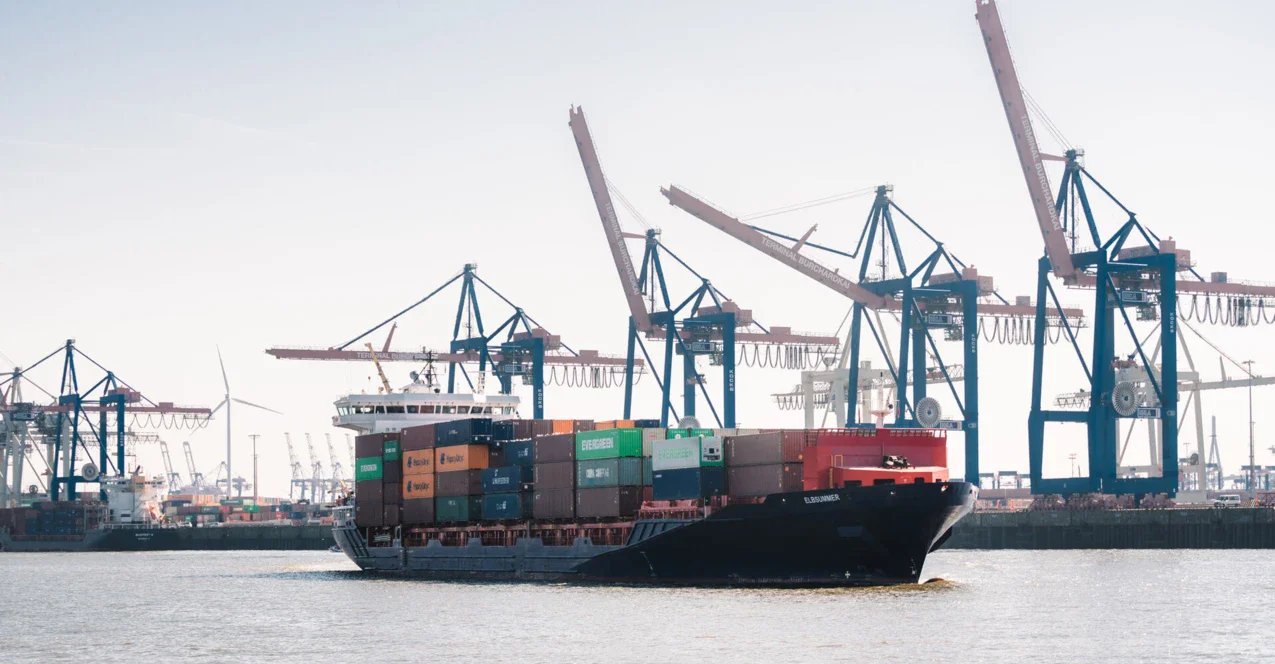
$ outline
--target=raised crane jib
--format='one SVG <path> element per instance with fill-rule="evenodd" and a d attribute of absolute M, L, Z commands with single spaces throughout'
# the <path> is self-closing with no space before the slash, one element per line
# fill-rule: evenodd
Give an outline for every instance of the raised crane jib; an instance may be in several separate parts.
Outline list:
<path fill-rule="evenodd" d="M 573 133 L 587 178 L 636 328 L 640 332 L 650 332 L 653 328 L 639 285 L 638 277 L 626 245 L 624 236 L 610 196 L 594 143 L 588 128 L 582 108 L 574 107 L 570 109 L 569 125 Z"/>
<path fill-rule="evenodd" d="M 870 291 L 835 271 L 801 254 L 793 248 L 761 233 L 675 185 L 666 189 L 661 187 L 661 192 L 672 204 L 731 236 L 837 292 L 871 309 L 882 309 L 887 307 L 888 302 L 886 298 Z"/>
<path fill-rule="evenodd" d="M 1044 166 L 1044 157 L 1039 148 L 996 5 L 993 0 L 976 0 L 976 14 L 1020 163 L 1030 195 L 1052 270 L 1056 276 L 1069 280 L 1074 278 L 1076 272 L 1053 200 L 1053 195 Z"/>

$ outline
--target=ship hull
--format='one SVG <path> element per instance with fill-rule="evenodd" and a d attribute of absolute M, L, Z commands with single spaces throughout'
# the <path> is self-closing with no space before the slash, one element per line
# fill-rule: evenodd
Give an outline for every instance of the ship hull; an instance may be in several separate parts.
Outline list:
<path fill-rule="evenodd" d="M 334 543 L 326 527 L 315 526 L 281 526 L 190 528 L 157 527 L 153 528 L 118 528 L 93 530 L 73 538 L 29 538 L 15 537 L 0 529 L 0 552 L 82 552 L 93 551 L 110 552 L 206 550 L 325 550 Z"/>
<path fill-rule="evenodd" d="M 771 495 L 763 503 L 731 505 L 701 519 L 682 521 L 638 521 L 624 546 L 595 546 L 581 539 L 569 547 L 541 546 L 538 540 L 521 540 L 512 546 L 483 546 L 445 547 L 436 542 L 424 547 L 369 546 L 358 530 L 348 523 L 336 529 L 336 537 L 346 555 L 363 569 L 380 573 L 438 579 L 578 581 L 592 583 L 814 587 L 890 585 L 918 583 L 927 554 L 941 545 L 955 523 L 972 509 L 978 490 L 962 481 L 930 484 L 873 486 Z"/>

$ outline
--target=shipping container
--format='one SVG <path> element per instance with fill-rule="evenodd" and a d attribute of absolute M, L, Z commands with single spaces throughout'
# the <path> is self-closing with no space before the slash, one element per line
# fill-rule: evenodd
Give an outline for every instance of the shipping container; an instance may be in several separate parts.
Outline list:
<path fill-rule="evenodd" d="M 415 475 L 405 477 L 403 483 L 403 497 L 405 506 L 408 501 L 421 499 L 434 498 L 436 494 L 435 479 L 435 475 L 431 474 L 425 475 Z"/>
<path fill-rule="evenodd" d="M 576 433 L 592 431 L 596 428 L 594 420 L 572 420 L 572 432 Z"/>
<path fill-rule="evenodd" d="M 698 436 L 713 436 L 712 430 L 706 429 L 668 428 L 667 433 L 668 439 L 680 438 Z"/>
<path fill-rule="evenodd" d="M 435 438 L 436 428 L 434 424 L 426 424 L 402 429 L 400 433 L 401 437 L 402 448 L 404 452 L 431 449 L 435 447 Z"/>
<path fill-rule="evenodd" d="M 544 436 L 534 439 L 534 460 L 536 465 L 549 463 L 570 462 L 575 460 L 575 452 L 576 448 L 575 435 L 571 433 L 559 433 Z"/>
<path fill-rule="evenodd" d="M 526 421 L 530 423 L 530 433 L 529 437 L 533 439 L 542 436 L 555 434 L 554 425 L 554 420 L 540 419 Z"/>
<path fill-rule="evenodd" d="M 806 437 L 803 431 L 782 431 L 749 435 L 738 435 L 726 438 L 724 444 L 726 466 L 767 465 L 802 462 Z"/>
<path fill-rule="evenodd" d="M 436 473 L 435 478 L 436 496 L 453 496 L 478 495 L 482 493 L 482 469 L 471 469 Z"/>
<path fill-rule="evenodd" d="M 403 468 L 401 460 L 395 461 L 387 461 L 383 462 L 382 477 L 383 483 L 397 485 L 401 484 L 403 476 Z"/>
<path fill-rule="evenodd" d="M 356 481 L 356 503 L 374 503 L 379 504 L 383 502 L 383 495 L 384 487 L 382 482 L 378 479 L 374 480 Z"/>
<path fill-rule="evenodd" d="M 355 520 L 356 526 L 363 527 L 371 527 L 384 525 L 384 506 L 379 502 L 372 503 L 356 502 L 355 509 Z"/>
<path fill-rule="evenodd" d="M 503 493 L 484 495 L 482 502 L 482 520 L 519 520 L 531 517 L 533 500 L 531 493 Z"/>
<path fill-rule="evenodd" d="M 383 526 L 397 526 L 401 524 L 401 507 L 396 503 L 394 504 L 387 504 L 382 508 L 384 509 Z"/>
<path fill-rule="evenodd" d="M 552 432 L 555 434 L 570 433 L 575 433 L 574 420 L 560 420 L 556 419 L 551 421 L 552 425 Z"/>
<path fill-rule="evenodd" d="M 593 430 L 615 429 L 632 428 L 636 428 L 636 423 L 632 420 L 611 420 L 607 421 L 596 421 Z"/>
<path fill-rule="evenodd" d="M 650 486 L 653 480 L 653 469 L 652 460 L 649 456 L 642 459 L 643 463 L 643 485 Z"/>
<path fill-rule="evenodd" d="M 533 495 L 533 504 L 532 511 L 535 519 L 572 519 L 575 515 L 575 491 L 568 489 L 555 489 L 551 490 L 537 489 Z"/>
<path fill-rule="evenodd" d="M 515 420 L 501 420 L 492 422 L 492 440 L 495 442 L 502 442 L 516 439 L 516 427 Z"/>
<path fill-rule="evenodd" d="M 652 495 L 654 500 L 683 500 L 700 499 L 724 495 L 726 494 L 725 469 L 720 467 L 705 467 L 658 471 L 653 474 Z"/>
<path fill-rule="evenodd" d="M 494 441 L 488 445 L 488 468 L 499 467 L 509 465 L 505 460 L 505 456 L 504 441 Z"/>
<path fill-rule="evenodd" d="M 387 505 L 392 504 L 401 504 L 403 487 L 402 483 L 395 483 L 393 484 L 383 484 L 383 494 L 382 503 Z"/>
<path fill-rule="evenodd" d="M 595 431 L 576 433 L 576 460 L 582 460 L 621 457 L 640 457 L 642 453 L 642 440 L 640 430 L 632 428 Z"/>
<path fill-rule="evenodd" d="M 391 461 L 399 461 L 401 458 L 401 446 L 400 442 L 397 438 L 387 439 L 383 442 L 383 459 L 388 462 Z"/>
<path fill-rule="evenodd" d="M 422 475 L 429 475 L 434 473 L 436 453 L 434 449 L 423 449 L 419 450 L 405 451 L 403 454 L 403 472 L 404 476 Z"/>
<path fill-rule="evenodd" d="M 653 448 L 653 444 L 655 440 L 663 440 L 669 438 L 667 428 L 642 428 L 642 438 L 643 442 L 642 453 L 643 458 L 652 456 Z"/>
<path fill-rule="evenodd" d="M 383 444 L 386 438 L 384 434 L 376 433 L 378 434 L 367 434 L 356 436 L 355 441 L 355 452 L 356 458 L 362 458 L 376 456 L 381 456 L 383 452 Z"/>
<path fill-rule="evenodd" d="M 662 440 L 653 442 L 653 467 L 655 471 L 705 467 L 719 467 L 723 465 L 722 439 L 714 437 L 701 437 L 697 436 Z"/>
<path fill-rule="evenodd" d="M 481 471 L 482 483 L 482 493 L 502 493 L 522 491 L 527 490 L 534 479 L 533 467 L 529 466 L 508 465 L 503 467 L 489 468 Z"/>
<path fill-rule="evenodd" d="M 426 498 L 405 499 L 403 504 L 402 513 L 402 520 L 403 524 L 428 524 L 434 522 L 435 512 L 435 501 L 433 497 Z"/>
<path fill-rule="evenodd" d="M 638 420 L 634 420 L 634 426 L 637 428 L 655 428 L 660 427 L 660 419 L 640 419 Z"/>
<path fill-rule="evenodd" d="M 469 470 L 486 468 L 489 464 L 488 447 L 484 445 L 460 445 L 456 446 L 438 447 L 435 451 L 435 471 L 440 473 L 456 470 Z"/>
<path fill-rule="evenodd" d="M 510 440 L 529 440 L 534 437 L 536 428 L 535 420 L 518 419 L 514 421 L 514 437 Z M 545 433 L 553 433 L 550 426 Z M 531 501 L 528 498 L 528 503 Z"/>
<path fill-rule="evenodd" d="M 437 522 L 450 522 L 475 521 L 480 519 L 482 508 L 482 497 L 478 495 L 467 495 L 465 496 L 449 496 L 436 498 L 435 514 Z"/>
<path fill-rule="evenodd" d="M 383 467 L 382 458 L 379 456 L 361 457 L 356 459 L 356 465 L 355 478 L 356 482 L 361 482 L 369 480 L 381 480 L 383 476 Z"/>
<path fill-rule="evenodd" d="M 803 464 L 773 464 L 771 465 L 740 466 L 727 468 L 727 485 L 730 495 L 740 497 L 758 497 L 778 493 L 803 491 Z"/>
<path fill-rule="evenodd" d="M 436 447 L 490 443 L 492 439 L 492 420 L 487 418 L 470 418 L 438 423 L 436 425 Z"/>
<path fill-rule="evenodd" d="M 619 486 L 639 486 L 643 484 L 642 477 L 642 459 L 635 457 L 586 460 L 578 461 L 576 465 L 576 487 L 581 488 L 603 488 Z"/>
<path fill-rule="evenodd" d="M 625 517 L 635 515 L 641 507 L 643 496 L 642 487 L 620 486 L 622 487 L 581 489 L 576 492 L 576 518 Z"/>
<path fill-rule="evenodd" d="M 575 480 L 575 463 L 569 461 L 557 463 L 540 464 L 534 465 L 534 484 L 537 489 L 573 489 Z"/>
<path fill-rule="evenodd" d="M 525 440 L 508 441 L 503 447 L 504 465 L 520 465 L 529 466 L 535 464 L 535 447 L 532 440 L 529 439 Z"/>

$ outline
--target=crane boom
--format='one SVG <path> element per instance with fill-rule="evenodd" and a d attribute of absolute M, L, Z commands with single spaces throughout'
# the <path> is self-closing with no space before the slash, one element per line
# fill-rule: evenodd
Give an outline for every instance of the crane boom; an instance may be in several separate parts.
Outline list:
<path fill-rule="evenodd" d="M 570 108 L 569 125 L 572 129 L 586 175 L 630 309 L 637 330 L 644 333 L 654 329 L 639 286 L 638 277 L 625 242 L 625 237 L 616 214 L 591 134 L 581 107 Z"/>
<path fill-rule="evenodd" d="M 365 345 L 371 357 L 373 363 L 377 371 L 383 387 L 385 394 L 391 394 L 393 391 L 389 382 L 384 372 L 380 362 L 375 352 L 371 343 L 366 343 Z"/>
<path fill-rule="evenodd" d="M 1023 173 L 1051 267 L 1055 275 L 1066 280 L 1072 280 L 1076 272 L 1053 200 L 1053 195 L 1043 163 L 1044 159 L 1051 158 L 1040 151 L 997 8 L 994 0 L 975 0 L 976 14 Z"/>
<path fill-rule="evenodd" d="M 674 205 L 765 254 L 860 304 L 874 310 L 887 308 L 890 299 L 872 292 L 849 279 L 769 237 L 680 188 L 674 185 L 667 188 L 661 188 L 661 193 Z"/>

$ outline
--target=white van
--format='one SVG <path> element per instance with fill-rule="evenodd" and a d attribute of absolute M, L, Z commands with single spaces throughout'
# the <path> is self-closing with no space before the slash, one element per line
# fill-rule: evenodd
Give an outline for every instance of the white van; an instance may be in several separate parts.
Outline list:
<path fill-rule="evenodd" d="M 1236 494 L 1227 494 L 1218 496 L 1212 501 L 1213 507 L 1239 507 L 1241 504 L 1241 497 Z"/>

